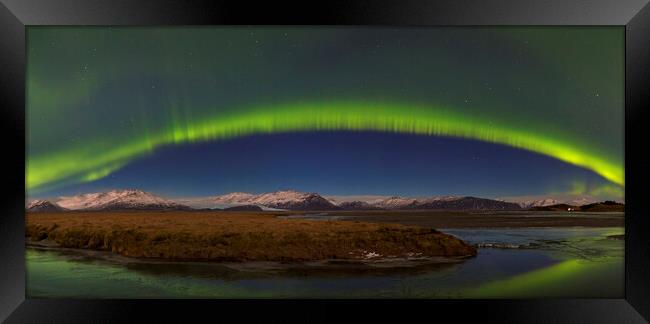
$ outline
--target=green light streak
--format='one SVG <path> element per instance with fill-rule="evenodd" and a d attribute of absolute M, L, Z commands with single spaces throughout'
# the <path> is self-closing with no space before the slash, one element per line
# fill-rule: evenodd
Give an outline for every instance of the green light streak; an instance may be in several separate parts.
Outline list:
<path fill-rule="evenodd" d="M 210 118 L 193 118 L 188 114 L 174 113 L 168 127 L 121 143 L 112 138 L 48 155 L 28 157 L 26 172 L 26 186 L 29 191 L 61 181 L 86 182 L 96 180 L 108 175 L 133 160 L 151 152 L 156 148 L 165 145 L 227 139 L 254 134 L 266 134 L 283 132 L 348 130 L 353 131 L 376 131 L 466 138 L 506 145 L 546 155 L 571 164 L 591 170 L 616 184 L 624 186 L 624 171 L 622 165 L 585 146 L 567 139 L 554 137 L 550 134 L 531 133 L 514 125 L 497 124 L 493 121 L 461 113 L 448 108 L 394 103 L 353 102 L 297 103 L 254 107 L 223 115 L 216 114 Z"/>
<path fill-rule="evenodd" d="M 585 266 L 578 259 L 571 259 L 546 268 L 541 269 L 503 280 L 495 281 L 485 284 L 467 293 L 468 297 L 483 298 L 501 298 L 505 296 L 514 297 L 532 295 L 541 288 L 562 282 L 580 275 L 585 270 Z"/>
<path fill-rule="evenodd" d="M 598 184 L 594 185 L 581 180 L 575 180 L 570 183 L 570 189 L 568 194 L 575 195 L 588 195 L 598 197 L 615 197 L 620 199 L 624 197 L 624 187 L 620 185 L 610 183 Z"/>
<path fill-rule="evenodd" d="M 595 262 L 578 259 L 570 259 L 542 269 L 536 270 L 506 279 L 493 281 L 480 286 L 472 290 L 467 291 L 465 298 L 529 298 L 533 296 L 547 296 L 562 295 L 562 290 L 572 285 L 589 275 L 596 275 L 601 272 L 605 272 L 609 270 L 613 267 L 622 266 L 619 260 L 610 260 Z"/>

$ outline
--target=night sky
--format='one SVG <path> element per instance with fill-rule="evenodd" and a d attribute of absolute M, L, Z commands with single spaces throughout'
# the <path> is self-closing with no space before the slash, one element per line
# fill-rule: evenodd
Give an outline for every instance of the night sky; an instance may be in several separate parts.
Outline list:
<path fill-rule="evenodd" d="M 188 28 L 28 27 L 26 188 L 29 197 L 46 197 L 121 188 L 138 188 L 171 197 L 203 196 L 238 191 L 258 193 L 284 189 L 319 192 L 330 195 L 358 195 L 367 194 L 416 196 L 453 194 L 489 197 L 554 194 L 585 194 L 622 201 L 624 188 L 623 149 L 623 29 L 614 27 L 528 28 L 379 28 L 202 27 Z"/>

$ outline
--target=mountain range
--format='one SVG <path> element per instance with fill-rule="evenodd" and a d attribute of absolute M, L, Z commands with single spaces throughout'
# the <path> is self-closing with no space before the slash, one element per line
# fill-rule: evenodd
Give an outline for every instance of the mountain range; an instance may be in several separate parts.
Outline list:
<path fill-rule="evenodd" d="M 193 208 L 177 203 L 174 201 L 161 198 L 150 193 L 135 189 L 128 189 L 126 190 L 115 190 L 107 192 L 97 193 L 91 193 L 66 197 L 60 197 L 54 204 L 67 210 L 189 210 Z"/>
<path fill-rule="evenodd" d="M 523 208 L 527 209 L 535 207 L 541 207 L 561 204 L 565 204 L 573 206 L 580 206 L 599 202 L 600 200 L 594 197 L 583 195 L 551 195 L 547 196 L 540 196 L 518 197 L 508 197 L 497 199 L 499 200 L 513 202 L 519 204 Z"/>
<path fill-rule="evenodd" d="M 594 212 L 625 212 L 625 206 L 624 204 L 612 201 L 606 201 L 600 202 L 587 204 L 583 205 L 572 205 L 564 203 L 544 206 L 538 206 L 530 208 L 530 210 L 539 211 L 571 211 Z"/>
<path fill-rule="evenodd" d="M 283 190 L 270 193 L 265 193 L 257 195 L 237 192 L 215 197 L 213 200 L 215 204 L 236 204 L 255 205 L 278 209 L 299 210 L 332 210 L 343 209 L 316 193 L 307 193 L 290 190 Z"/>
<path fill-rule="evenodd" d="M 515 202 L 466 196 L 442 196 L 419 198 L 399 197 L 401 196 L 383 197 L 374 196 L 371 200 L 365 201 L 359 200 L 343 201 L 339 198 L 326 198 L 317 193 L 309 193 L 292 190 L 282 190 L 269 193 L 256 194 L 237 192 L 206 198 L 201 201 L 208 205 L 207 209 L 219 209 L 215 206 L 233 210 L 256 210 L 255 206 L 265 209 L 296 210 L 309 211 L 346 210 L 497 210 L 546 209 L 553 210 L 553 206 L 566 210 L 562 204 L 569 206 L 576 206 L 587 205 L 574 202 L 568 203 L 549 198 L 531 201 Z M 37 212 L 42 211 L 52 212 L 70 210 L 110 211 L 119 210 L 191 210 L 196 209 L 187 204 L 183 204 L 173 200 L 165 199 L 144 191 L 135 189 L 128 189 L 61 197 L 55 200 L 36 200 L 29 203 L 25 208 L 29 211 Z"/>

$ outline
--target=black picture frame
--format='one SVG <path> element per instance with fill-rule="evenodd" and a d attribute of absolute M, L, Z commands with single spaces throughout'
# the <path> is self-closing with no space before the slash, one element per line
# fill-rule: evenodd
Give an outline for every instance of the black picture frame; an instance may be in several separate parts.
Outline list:
<path fill-rule="evenodd" d="M 240 320 L 249 318 L 303 321 L 349 319 L 355 317 L 404 320 L 408 316 L 420 316 L 424 319 L 476 320 L 521 323 L 527 322 L 546 323 L 564 322 L 575 323 L 641 323 L 650 320 L 650 217 L 644 206 L 645 186 L 649 181 L 650 159 L 647 154 L 648 95 L 650 87 L 650 7 L 647 0 L 600 0 L 596 1 L 566 0 L 536 1 L 530 0 L 360 1 L 307 1 L 303 3 L 290 2 L 129 0 L 0 0 L 0 99 L 4 161 L 3 190 L 0 220 L 0 318 L 12 323 L 37 322 L 113 322 L 122 321 L 185 320 L 206 316 L 210 320 L 226 320 L 228 315 Z M 600 25 L 625 26 L 625 152 L 626 186 L 625 299 L 457 300 L 98 300 L 34 299 L 25 297 L 25 242 L 24 238 L 25 166 L 25 26 L 30 25 L 268 25 L 272 24 L 301 25 L 537 25 Z"/>

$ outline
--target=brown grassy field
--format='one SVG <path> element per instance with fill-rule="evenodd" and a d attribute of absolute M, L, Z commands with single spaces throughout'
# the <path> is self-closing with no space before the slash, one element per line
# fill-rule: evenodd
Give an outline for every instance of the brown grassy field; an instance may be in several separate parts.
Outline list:
<path fill-rule="evenodd" d="M 394 224 L 384 224 L 353 221 L 320 221 L 293 219 L 277 219 L 275 213 L 206 211 L 198 212 L 175 211 L 171 212 L 142 211 L 138 212 L 78 212 L 28 213 L 26 217 L 26 235 L 31 242 L 47 240 L 61 247 L 106 250 L 128 257 L 196 261 L 301 261 L 331 259 L 357 259 L 416 256 L 472 256 L 476 254 L 475 248 L 452 236 L 427 228 Z"/>

